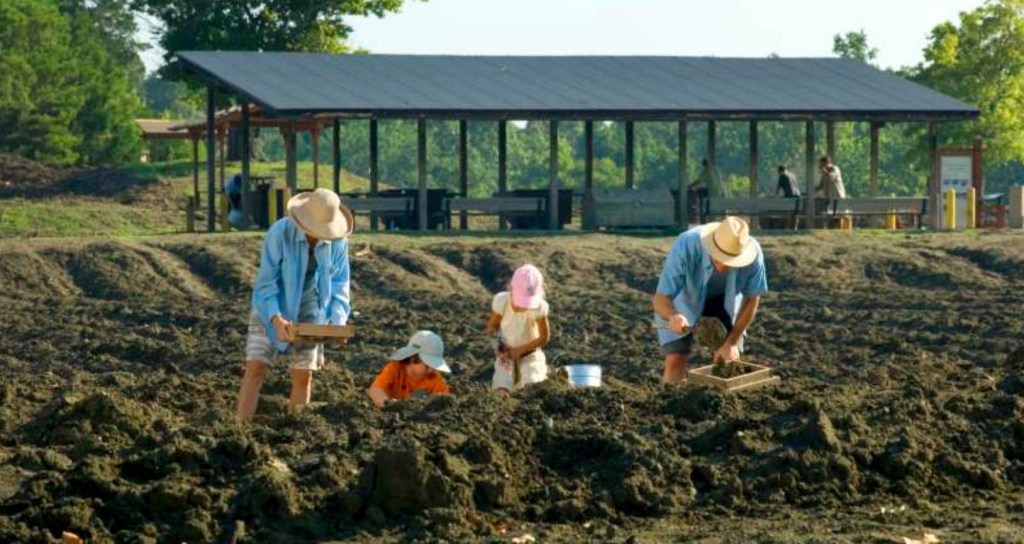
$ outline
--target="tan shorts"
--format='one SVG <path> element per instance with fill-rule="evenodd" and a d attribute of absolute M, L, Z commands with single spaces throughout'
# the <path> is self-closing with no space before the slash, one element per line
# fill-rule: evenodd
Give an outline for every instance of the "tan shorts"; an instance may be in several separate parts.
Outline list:
<path fill-rule="evenodd" d="M 251 310 L 245 349 L 246 360 L 260 361 L 272 366 L 278 357 L 282 357 L 289 362 L 289 369 L 296 369 L 316 371 L 321 369 L 324 364 L 324 344 L 306 345 L 290 345 L 286 353 L 280 353 L 270 340 L 268 336 L 261 315 L 255 310 Z"/>

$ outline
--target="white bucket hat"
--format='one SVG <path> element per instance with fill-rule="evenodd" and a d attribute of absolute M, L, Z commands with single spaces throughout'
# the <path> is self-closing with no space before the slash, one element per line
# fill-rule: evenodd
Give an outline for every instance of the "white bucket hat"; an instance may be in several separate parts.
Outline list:
<path fill-rule="evenodd" d="M 389 359 L 393 361 L 405 360 L 413 355 L 418 355 L 423 362 L 435 370 L 445 373 L 452 372 L 443 357 L 444 348 L 442 340 L 436 333 L 429 331 L 417 331 L 410 339 L 407 345 L 394 352 Z"/>
<path fill-rule="evenodd" d="M 354 222 L 351 211 L 341 203 L 339 196 L 329 189 L 319 188 L 312 191 L 299 193 L 290 199 L 287 204 L 287 213 L 305 233 L 320 240 L 334 240 L 346 237 L 352 232 Z"/>
<path fill-rule="evenodd" d="M 728 216 L 722 221 L 705 224 L 700 227 L 700 234 L 702 243 L 713 259 L 733 268 L 743 267 L 752 263 L 757 257 L 756 245 L 749 234 L 749 227 L 746 221 L 741 218 L 733 216 Z"/>

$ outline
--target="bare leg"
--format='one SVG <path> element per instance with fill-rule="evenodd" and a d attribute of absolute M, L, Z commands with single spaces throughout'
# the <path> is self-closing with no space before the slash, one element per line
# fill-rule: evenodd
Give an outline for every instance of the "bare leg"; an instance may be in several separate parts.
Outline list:
<path fill-rule="evenodd" d="M 680 383 L 686 381 L 687 362 L 688 358 L 686 355 L 678 353 L 665 355 L 664 366 L 664 371 L 662 379 L 662 383 Z"/>
<path fill-rule="evenodd" d="M 291 369 L 290 372 L 292 386 L 290 395 L 289 408 L 292 413 L 298 412 L 309 403 L 311 399 L 312 379 L 312 371 L 305 369 Z"/>
<path fill-rule="evenodd" d="M 255 360 L 248 360 L 246 364 L 244 376 L 243 376 L 238 399 L 236 417 L 239 422 L 244 422 L 250 420 L 255 413 L 259 399 L 259 394 L 265 375 L 267 366 L 264 362 Z"/>

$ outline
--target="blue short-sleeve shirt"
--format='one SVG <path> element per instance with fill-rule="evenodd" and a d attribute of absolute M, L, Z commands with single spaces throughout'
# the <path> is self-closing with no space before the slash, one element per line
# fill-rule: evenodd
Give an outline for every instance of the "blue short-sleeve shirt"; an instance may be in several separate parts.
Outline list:
<path fill-rule="evenodd" d="M 696 227 L 678 235 L 664 263 L 656 291 L 672 299 L 674 307 L 692 324 L 696 324 L 702 314 L 707 297 L 708 282 L 714 272 L 711 257 L 701 240 L 701 227 Z M 768 290 L 767 279 L 762 250 L 756 240 L 752 240 L 757 254 L 755 260 L 747 266 L 729 269 L 725 284 L 724 307 L 734 321 L 744 297 L 763 296 Z M 660 329 L 658 333 L 660 343 L 665 344 L 683 337 L 671 331 Z"/>

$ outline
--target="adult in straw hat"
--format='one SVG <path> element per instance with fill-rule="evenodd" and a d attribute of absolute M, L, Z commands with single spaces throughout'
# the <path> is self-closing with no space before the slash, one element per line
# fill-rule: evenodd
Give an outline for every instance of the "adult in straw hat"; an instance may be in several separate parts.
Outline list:
<path fill-rule="evenodd" d="M 744 334 L 756 315 L 761 296 L 768 291 L 762 248 L 749 234 L 748 224 L 742 218 L 729 216 L 720 222 L 709 223 L 689 230 L 678 236 L 664 264 L 653 300 L 653 305 L 659 327 L 658 335 L 664 360 L 663 383 L 685 382 L 687 364 L 693 345 L 692 329 L 703 315 L 720 320 L 728 332 L 727 338 L 714 353 L 714 361 L 733 361 L 739 358 Z"/>
<path fill-rule="evenodd" d="M 238 399 L 237 418 L 241 421 L 249 420 L 255 412 L 267 368 L 274 364 L 279 355 L 285 356 L 290 367 L 291 389 L 289 408 L 296 411 L 310 402 L 312 383 L 312 373 L 323 365 L 325 347 L 321 344 L 289 347 L 288 342 L 293 339 L 293 322 L 345 325 L 350 313 L 349 265 L 347 237 L 353 229 L 353 216 L 335 193 L 327 189 L 318 189 L 293 196 L 287 204 L 287 216 L 275 222 L 265 234 L 259 270 L 254 281 L 246 347 L 246 364 Z"/>

